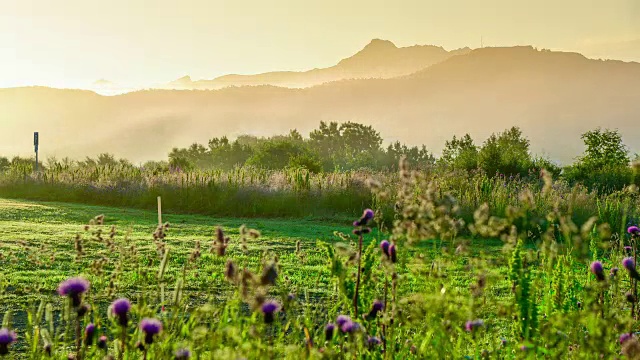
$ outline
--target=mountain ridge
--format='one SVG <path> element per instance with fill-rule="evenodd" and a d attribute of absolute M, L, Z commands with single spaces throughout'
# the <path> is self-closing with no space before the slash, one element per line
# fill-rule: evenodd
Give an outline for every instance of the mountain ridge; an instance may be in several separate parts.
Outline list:
<path fill-rule="evenodd" d="M 453 57 L 410 75 L 385 79 L 357 79 L 335 81 L 307 88 L 288 88 L 269 85 L 224 88 L 215 90 L 188 91 L 153 89 L 112 96 L 102 96 L 90 91 L 27 87 L 0 90 L 0 118 L 4 119 L 0 133 L 0 155 L 29 154 L 31 132 L 40 130 L 42 138 L 41 149 L 43 155 L 83 157 L 107 151 L 137 161 L 165 158 L 172 146 L 184 147 L 194 142 L 206 143 L 209 138 L 225 135 L 232 137 L 242 134 L 267 135 L 286 133 L 294 127 L 304 134 L 317 127 L 320 121 L 355 121 L 374 126 L 385 139 L 416 145 L 424 144 L 437 155 L 448 138 L 470 133 L 478 145 L 492 133 L 518 125 L 530 140 L 533 153 L 547 153 L 555 160 L 568 164 L 584 150 L 579 134 L 597 127 L 619 129 L 633 152 L 639 152 L 640 127 L 636 126 L 640 115 L 640 63 L 631 62 L 593 60 L 578 54 L 539 50 L 529 47 L 475 49 L 466 54 Z"/>

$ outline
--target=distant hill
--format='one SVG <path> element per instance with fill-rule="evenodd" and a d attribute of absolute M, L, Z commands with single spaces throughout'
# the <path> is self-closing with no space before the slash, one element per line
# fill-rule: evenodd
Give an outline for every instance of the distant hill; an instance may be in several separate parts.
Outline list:
<path fill-rule="evenodd" d="M 108 97 L 85 91 L 38 88 L 0 89 L 0 154 L 30 153 L 32 131 L 41 131 L 41 156 L 51 155 L 81 157 L 106 151 L 138 161 L 165 157 L 172 146 L 187 146 L 195 141 L 204 143 L 213 136 L 244 134 L 268 135 L 287 132 L 294 127 L 306 134 L 322 121 L 355 121 L 373 125 L 388 140 L 400 140 L 409 144 L 425 144 L 437 154 L 447 139 L 468 132 L 480 143 L 491 133 L 519 125 L 531 141 L 533 151 L 566 163 L 583 151 L 580 133 L 599 126 L 619 129 L 632 151 L 640 152 L 640 64 L 587 59 L 580 54 L 537 50 L 531 47 L 479 48 L 447 59 L 414 73 L 386 79 L 342 80 L 302 89 L 267 86 L 232 87 L 219 90 L 204 91 L 149 90 Z"/>
<path fill-rule="evenodd" d="M 470 52 L 469 48 L 448 51 L 440 47 L 428 45 L 419 45 L 407 47 L 398 47 L 390 41 L 386 40 L 374 39 L 356 54 L 340 61 L 337 65 L 327 68 L 317 69 L 301 72 L 285 71 L 271 72 L 253 75 L 226 75 L 210 80 L 193 80 L 188 75 L 167 84 L 164 88 L 171 89 L 219 89 L 231 86 L 248 86 L 269 85 L 296 88 L 308 87 L 334 81 L 350 79 L 389 78 L 410 74 L 447 59 L 452 56 Z"/>

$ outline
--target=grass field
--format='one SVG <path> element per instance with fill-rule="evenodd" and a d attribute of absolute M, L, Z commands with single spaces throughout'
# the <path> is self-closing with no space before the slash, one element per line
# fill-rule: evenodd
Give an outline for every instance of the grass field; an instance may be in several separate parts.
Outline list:
<path fill-rule="evenodd" d="M 448 215 L 449 199 L 427 190 L 420 195 L 428 206 L 415 209 L 413 195 L 402 199 L 399 221 L 392 230 L 381 230 L 374 222 L 371 234 L 364 235 L 360 257 L 352 220 L 302 219 L 217 218 L 200 215 L 163 214 L 166 238 L 158 237 L 157 212 L 135 209 L 7 199 L 0 199 L 0 313 L 5 314 L 2 326 L 14 328 L 18 335 L 14 358 L 48 359 L 47 345 L 56 359 L 66 359 L 68 354 L 91 359 L 112 355 L 122 359 L 166 359 L 182 346 L 193 350 L 197 359 L 278 358 L 369 358 L 373 359 L 440 358 L 564 358 L 587 359 L 595 350 L 606 356 L 621 352 L 616 338 L 627 329 L 635 329 L 635 308 L 625 304 L 625 291 L 636 286 L 624 276 L 613 276 L 600 283 L 589 274 L 589 263 L 600 258 L 605 269 L 614 268 L 624 256 L 623 245 L 635 238 L 600 242 L 595 224 L 572 224 L 568 215 L 557 212 L 559 239 L 551 231 L 537 241 L 501 225 L 504 221 L 475 213 L 474 236 L 449 236 L 446 229 L 457 221 Z M 90 281 L 90 288 L 83 301 L 91 306 L 88 318 L 70 314 L 77 309 L 55 292 L 61 282 L 77 275 Z M 138 352 L 142 331 L 132 327 L 144 317 L 157 317 L 166 327 L 159 342 Z M 135 304 L 126 333 L 122 331 L 112 317 L 108 317 L 111 301 L 125 296 Z M 78 330 L 91 322 L 110 340 L 107 348 L 74 346 L 74 340 L 83 339 Z M 334 322 L 339 314 L 347 314 L 360 324 L 356 333 L 343 332 L 328 339 L 324 325 Z M 397 244 L 398 260 L 390 261 L 380 250 L 380 241 L 391 234 L 405 240 Z M 523 196 L 521 209 L 513 209 L 507 222 L 521 224 L 534 220 Z M 263 321 L 264 305 L 274 300 L 280 308 L 275 322 Z M 223 254 L 215 240 L 217 225 L 231 238 Z M 377 299 L 385 304 L 384 315 L 367 315 Z M 361 261 L 362 279 L 358 284 L 357 261 Z M 241 226 L 261 232 L 255 238 Z M 228 263 L 234 263 L 235 275 L 229 275 Z M 423 215 L 436 208 L 433 217 Z"/>

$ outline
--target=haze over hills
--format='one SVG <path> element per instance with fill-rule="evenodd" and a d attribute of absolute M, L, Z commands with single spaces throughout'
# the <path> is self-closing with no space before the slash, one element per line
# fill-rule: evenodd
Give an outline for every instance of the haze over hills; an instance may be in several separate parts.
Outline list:
<path fill-rule="evenodd" d="M 566 163 L 582 152 L 581 133 L 599 126 L 619 129 L 632 151 L 640 152 L 640 64 L 588 59 L 579 54 L 538 50 L 524 46 L 520 47 L 474 49 L 442 60 L 412 73 L 390 78 L 342 80 L 306 88 L 289 88 L 270 86 L 231 87 L 218 90 L 203 91 L 149 90 L 114 96 L 101 96 L 90 91 L 68 90 L 32 87 L 26 88 L 0 89 L 0 154 L 30 154 L 32 131 L 41 131 L 41 156 L 71 156 L 76 158 L 108 152 L 137 161 L 165 158 L 172 146 L 186 146 L 195 141 L 205 143 L 211 137 L 242 134 L 269 135 L 286 132 L 295 127 L 305 135 L 321 121 L 355 121 L 373 125 L 387 141 L 398 140 L 412 144 L 426 144 L 434 153 L 439 153 L 445 141 L 456 135 L 471 134 L 479 144 L 489 135 L 515 125 L 520 126 L 531 141 L 533 152 L 548 154 L 552 159 Z"/>
<path fill-rule="evenodd" d="M 193 81 L 190 76 L 185 76 L 162 87 L 169 89 L 219 89 L 230 86 L 244 86 L 269 85 L 296 88 L 308 87 L 334 81 L 351 79 L 390 78 L 410 74 L 456 55 L 469 53 L 470 49 L 466 48 L 448 51 L 440 47 L 429 45 L 419 45 L 407 47 L 398 47 L 389 40 L 374 39 L 362 49 L 352 56 L 342 60 L 335 66 L 301 72 L 285 71 L 271 72 L 253 75 L 226 75 L 210 80 L 199 80 Z"/>

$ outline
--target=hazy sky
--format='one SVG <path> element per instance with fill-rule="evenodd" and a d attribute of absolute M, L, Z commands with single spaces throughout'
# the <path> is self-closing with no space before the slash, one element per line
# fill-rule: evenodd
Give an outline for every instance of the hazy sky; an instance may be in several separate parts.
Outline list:
<path fill-rule="evenodd" d="M 209 78 L 228 73 L 255 73 L 274 70 L 298 70 L 329 66 L 359 50 L 373 38 L 389 39 L 399 46 L 418 44 L 435 44 L 450 49 L 466 46 L 479 47 L 481 35 L 488 46 L 527 44 L 545 48 L 579 51 L 589 56 L 640 61 L 640 0 L 272 0 L 107 0 L 0 0 L 0 87 L 37 84 L 60 87 L 84 87 L 101 78 L 125 85 L 136 86 L 163 83 L 188 74 L 195 79 Z"/>

